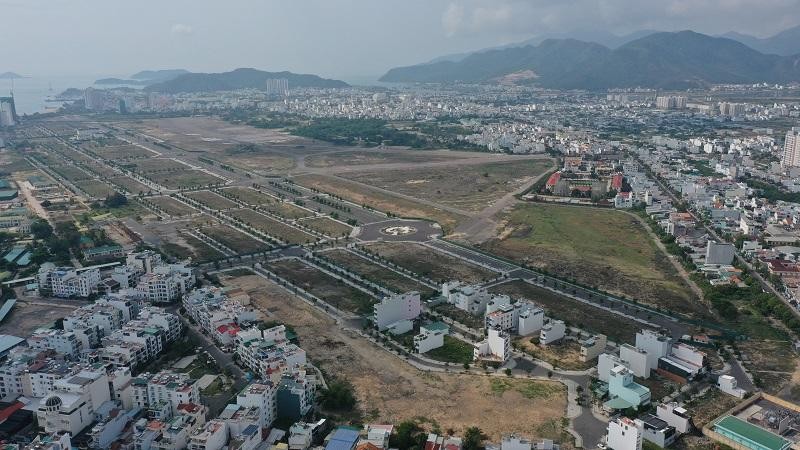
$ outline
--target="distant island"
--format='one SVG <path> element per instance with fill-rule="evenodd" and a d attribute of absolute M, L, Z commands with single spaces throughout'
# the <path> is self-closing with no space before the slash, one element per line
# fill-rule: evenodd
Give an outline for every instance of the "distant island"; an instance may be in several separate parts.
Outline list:
<path fill-rule="evenodd" d="M 99 79 L 93 83 L 97 85 L 115 85 L 146 86 L 171 80 L 179 76 L 192 73 L 184 69 L 166 69 L 164 70 L 146 70 L 135 73 L 128 78 L 114 78 L 114 77 Z"/>
<path fill-rule="evenodd" d="M 191 73 L 187 70 L 183 69 L 165 69 L 163 70 L 146 70 L 135 73 L 129 77 L 135 80 L 156 82 L 157 81 L 164 81 L 178 77 L 178 76 Z"/>
<path fill-rule="evenodd" d="M 76 88 L 68 88 L 59 94 L 57 98 L 70 99 L 78 99 L 83 98 L 84 94 L 84 90 Z"/>
<path fill-rule="evenodd" d="M 344 81 L 322 78 L 316 75 L 306 74 L 297 74 L 285 71 L 281 72 L 268 72 L 250 68 L 240 68 L 229 72 L 217 73 L 190 73 L 181 75 L 171 80 L 149 85 L 144 90 L 166 93 L 202 92 L 223 91 L 251 88 L 264 88 L 267 79 L 287 79 L 290 87 L 339 88 L 349 87 Z"/>
<path fill-rule="evenodd" d="M 27 78 L 14 72 L 6 72 L 1 74 L 0 75 L 0 79 L 18 79 Z"/>
<path fill-rule="evenodd" d="M 99 85 L 143 85 L 152 84 L 152 81 L 148 80 L 135 80 L 131 79 L 109 78 L 95 80 L 94 84 Z"/>

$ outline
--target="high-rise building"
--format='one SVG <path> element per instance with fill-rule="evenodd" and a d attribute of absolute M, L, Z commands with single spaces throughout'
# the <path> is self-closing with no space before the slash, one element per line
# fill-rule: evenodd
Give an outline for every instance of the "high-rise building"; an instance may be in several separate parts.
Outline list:
<path fill-rule="evenodd" d="M 782 167 L 800 167 L 800 127 L 794 127 L 789 131 L 787 132 L 786 136 L 782 161 Z"/>
<path fill-rule="evenodd" d="M 725 116 L 732 117 L 739 117 L 744 115 L 746 111 L 746 105 L 742 103 L 721 102 L 719 105 L 720 114 Z"/>
<path fill-rule="evenodd" d="M 8 97 L 0 97 L 0 126 L 7 127 L 16 125 L 17 117 L 15 109 L 14 96 Z"/>
<path fill-rule="evenodd" d="M 686 102 L 687 98 L 684 96 L 660 96 L 656 98 L 656 105 L 658 109 L 682 109 L 686 108 Z"/>
<path fill-rule="evenodd" d="M 289 92 L 289 84 L 288 79 L 283 78 L 279 79 L 266 79 L 266 93 L 269 95 L 278 95 L 287 96 Z"/>
<path fill-rule="evenodd" d="M 102 110 L 106 109 L 106 91 L 89 87 L 85 89 L 84 94 L 85 108 L 88 110 Z"/>

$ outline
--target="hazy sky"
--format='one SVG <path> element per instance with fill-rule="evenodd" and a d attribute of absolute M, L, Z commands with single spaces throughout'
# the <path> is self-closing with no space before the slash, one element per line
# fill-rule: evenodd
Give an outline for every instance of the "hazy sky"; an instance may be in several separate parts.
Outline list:
<path fill-rule="evenodd" d="M 253 67 L 268 70 L 288 70 L 341 78 L 381 74 L 390 67 L 421 62 L 437 56 L 524 40 L 538 34 L 586 29 L 611 31 L 620 34 L 642 29 L 675 30 L 690 29 L 711 34 L 737 31 L 765 37 L 800 23 L 800 0 L 335 0 L 0 0 L 0 72 L 15 71 L 25 75 L 127 75 L 142 69 L 183 68 L 195 71 L 222 71 L 240 67 Z"/>

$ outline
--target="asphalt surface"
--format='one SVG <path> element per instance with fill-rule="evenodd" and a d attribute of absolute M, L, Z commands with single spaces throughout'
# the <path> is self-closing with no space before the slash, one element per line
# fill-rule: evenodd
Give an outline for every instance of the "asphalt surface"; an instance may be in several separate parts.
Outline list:
<path fill-rule="evenodd" d="M 355 237 L 363 241 L 388 241 L 425 242 L 437 237 L 442 237 L 442 228 L 433 222 L 422 220 L 396 219 L 391 219 L 359 226 L 359 232 Z M 409 234 L 399 235 L 388 234 L 384 230 L 391 227 L 409 227 L 413 228 L 413 232 Z"/>

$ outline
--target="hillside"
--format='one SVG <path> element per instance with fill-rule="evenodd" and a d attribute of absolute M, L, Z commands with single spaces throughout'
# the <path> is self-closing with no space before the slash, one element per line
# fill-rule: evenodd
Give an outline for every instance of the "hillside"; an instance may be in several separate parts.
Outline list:
<path fill-rule="evenodd" d="M 135 73 L 129 78 L 136 80 L 159 81 L 164 81 L 178 77 L 178 76 L 190 73 L 188 70 L 182 69 L 168 69 L 164 70 L 146 70 Z"/>
<path fill-rule="evenodd" d="M 391 69 L 380 81 L 395 82 L 445 82 L 490 83 L 509 74 L 528 73 L 526 82 L 547 88 L 568 89 L 603 89 L 621 87 L 685 88 L 715 83 L 783 82 L 800 81 L 799 57 L 785 57 L 763 54 L 731 39 L 713 37 L 689 31 L 654 33 L 629 42 L 613 50 L 598 44 L 569 39 L 549 39 L 538 45 L 494 50 L 473 54 L 457 62 L 448 61 Z"/>
<path fill-rule="evenodd" d="M 167 93 L 198 92 L 220 91 L 251 88 L 264 88 L 267 79 L 280 78 L 288 79 L 290 88 L 297 87 L 340 88 L 349 86 L 343 81 L 322 78 L 315 75 L 303 74 L 296 74 L 289 72 L 267 72 L 249 68 L 240 68 L 230 72 L 218 73 L 192 73 L 181 75 L 171 80 L 146 86 L 144 90 Z"/>
<path fill-rule="evenodd" d="M 0 79 L 17 79 L 26 78 L 14 72 L 6 72 L 1 74 L 0 75 Z"/>

